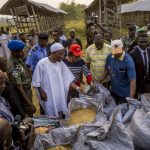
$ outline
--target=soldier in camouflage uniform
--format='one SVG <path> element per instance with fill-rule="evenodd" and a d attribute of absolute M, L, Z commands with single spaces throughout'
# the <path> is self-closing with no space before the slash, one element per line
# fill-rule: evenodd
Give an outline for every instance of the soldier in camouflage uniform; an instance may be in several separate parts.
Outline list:
<path fill-rule="evenodd" d="M 24 61 L 25 63 L 30 49 L 29 44 L 27 42 L 27 38 L 25 33 L 24 32 L 20 32 L 22 33 L 19 33 L 19 38 L 25 45 L 24 50 L 23 48 L 24 54 L 23 62 Z"/>
<path fill-rule="evenodd" d="M 133 50 L 136 45 L 137 47 L 136 36 L 136 26 L 132 25 L 133 26 L 129 26 L 128 29 L 128 36 L 127 36 L 123 38 L 122 37 L 122 41 L 124 45 L 124 50 L 129 53 L 129 52 Z"/>
<path fill-rule="evenodd" d="M 28 116 L 32 117 L 33 113 L 35 113 L 36 110 L 32 102 L 32 96 L 31 83 L 31 79 L 28 72 L 26 67 L 24 63 L 23 62 L 22 58 L 24 58 L 24 54 L 23 49 L 25 46 L 25 45 L 22 41 L 16 40 L 12 40 L 12 41 L 8 43 L 8 48 L 9 48 L 11 52 L 11 56 L 8 62 L 8 75 L 10 79 L 10 80 L 16 89 L 20 97 L 21 102 L 23 106 L 25 112 Z"/>

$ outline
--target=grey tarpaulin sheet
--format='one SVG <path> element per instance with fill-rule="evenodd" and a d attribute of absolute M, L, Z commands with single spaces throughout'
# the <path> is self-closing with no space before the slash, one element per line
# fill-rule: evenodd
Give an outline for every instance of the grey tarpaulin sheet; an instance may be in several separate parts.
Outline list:
<path fill-rule="evenodd" d="M 134 114 L 132 118 L 131 125 L 130 123 L 129 130 L 131 135 L 134 143 L 139 149 L 146 150 L 150 150 L 150 94 L 143 94 L 142 96 L 141 94 L 141 99 L 142 107 L 141 109 L 137 109 Z"/>
<path fill-rule="evenodd" d="M 35 142 L 35 150 L 43 150 L 46 148 L 54 147 L 58 145 L 62 145 L 71 144 L 73 148 L 71 150 L 134 150 L 133 142 L 139 147 L 145 150 L 150 150 L 150 98 L 149 94 L 141 95 L 141 102 L 135 99 L 127 98 L 127 104 L 123 104 L 116 106 L 113 99 L 108 91 L 100 85 L 96 84 L 99 89 L 96 94 L 91 94 L 87 96 L 83 96 L 78 99 L 76 98 L 71 101 L 69 105 L 69 112 L 67 118 L 71 117 L 70 116 L 70 112 L 77 109 L 82 108 L 86 108 L 90 107 L 95 109 L 97 113 L 96 120 L 91 123 L 74 126 L 64 127 L 55 129 L 51 131 L 47 134 L 37 136 Z"/>
<path fill-rule="evenodd" d="M 135 99 L 131 98 L 127 97 L 129 98 L 125 98 L 127 99 L 127 103 L 121 104 L 117 106 L 116 106 L 115 110 L 120 109 L 120 111 L 118 112 L 120 116 L 120 121 L 127 127 L 131 122 L 133 116 L 136 110 L 141 108 L 142 107 L 142 103 L 139 101 Z"/>
<path fill-rule="evenodd" d="M 145 150 L 150 150 L 150 112 L 145 113 L 142 109 L 137 109 L 133 117 L 132 121 L 130 125 L 130 133 L 133 139 L 134 144 L 141 148 Z"/>
<path fill-rule="evenodd" d="M 125 127 L 120 121 L 118 110 L 116 110 L 111 117 L 110 120 L 105 122 L 106 123 L 101 123 L 101 125 L 89 124 L 68 127 L 55 129 L 50 132 L 50 133 L 43 135 L 39 135 L 36 137 L 35 148 L 39 150 L 44 150 L 44 148 L 54 147 L 57 145 L 71 144 L 73 146 L 72 150 L 114 150 L 118 149 L 125 150 L 134 150 L 133 145 L 133 143 L 128 131 Z"/>
<path fill-rule="evenodd" d="M 43 116 L 35 116 L 33 117 L 34 123 L 34 127 L 47 126 L 52 126 L 59 127 L 60 126 L 59 121 L 58 119 L 53 117 L 45 116 L 41 115 Z"/>

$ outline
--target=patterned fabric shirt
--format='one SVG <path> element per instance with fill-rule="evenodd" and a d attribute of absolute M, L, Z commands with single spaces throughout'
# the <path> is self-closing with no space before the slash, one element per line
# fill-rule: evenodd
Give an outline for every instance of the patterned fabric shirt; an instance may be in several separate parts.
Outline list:
<path fill-rule="evenodd" d="M 7 99 L 6 101 L 1 95 L 0 97 L 0 117 L 4 118 L 10 122 L 13 122 L 14 121 L 14 117 L 10 110 L 10 107 L 8 101 L 7 103 Z"/>
<path fill-rule="evenodd" d="M 22 60 L 23 59 L 18 59 L 12 56 L 11 56 L 9 60 L 8 61 L 8 73 L 10 80 L 14 85 L 18 84 L 29 85 L 31 84 L 31 80 L 25 65 Z"/>
<path fill-rule="evenodd" d="M 83 73 L 86 77 L 91 76 L 91 74 L 88 68 L 83 59 L 81 59 L 74 63 L 69 62 L 67 59 L 64 59 L 63 61 L 67 66 L 75 77 L 75 82 L 74 80 L 75 83 L 79 81 L 81 81 Z"/>
<path fill-rule="evenodd" d="M 124 50 L 129 53 L 130 52 L 134 49 L 135 46 L 137 46 L 136 38 L 130 38 L 129 36 L 125 36 L 127 37 L 122 38 L 122 41 L 124 46 Z"/>
<path fill-rule="evenodd" d="M 110 45 L 106 44 L 104 44 L 103 48 L 101 50 L 97 50 L 96 46 L 95 45 L 95 44 L 92 45 L 87 48 L 85 59 L 86 63 L 90 63 L 90 69 L 92 76 L 95 81 L 99 81 L 100 78 L 104 71 L 105 67 L 105 63 L 107 56 L 111 53 L 111 49 Z"/>

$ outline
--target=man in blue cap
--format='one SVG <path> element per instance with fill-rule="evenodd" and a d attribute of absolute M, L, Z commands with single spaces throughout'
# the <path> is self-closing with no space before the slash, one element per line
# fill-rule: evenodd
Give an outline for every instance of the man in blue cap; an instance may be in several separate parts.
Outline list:
<path fill-rule="evenodd" d="M 26 63 L 27 66 L 29 71 L 30 71 L 30 75 L 32 75 L 31 71 L 32 72 L 34 72 L 36 66 L 39 61 L 44 58 L 47 57 L 47 48 L 46 50 L 48 39 L 48 35 L 45 33 L 40 33 L 38 37 L 38 44 L 30 50 L 29 54 L 27 58 Z"/>
<path fill-rule="evenodd" d="M 36 110 L 32 102 L 32 96 L 31 83 L 31 79 L 28 72 L 26 67 L 22 59 L 24 58 L 24 54 L 23 49 L 25 46 L 25 45 L 22 41 L 18 40 L 13 40 L 8 43 L 8 48 L 9 48 L 11 52 L 11 56 L 8 62 L 8 74 L 9 78 L 13 85 L 16 89 L 19 95 L 25 112 L 28 116 L 32 116 L 35 112 Z"/>

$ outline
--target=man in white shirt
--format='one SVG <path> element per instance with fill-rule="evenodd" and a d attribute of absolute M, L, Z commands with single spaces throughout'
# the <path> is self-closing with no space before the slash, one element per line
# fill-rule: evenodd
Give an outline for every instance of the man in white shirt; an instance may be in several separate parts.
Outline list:
<path fill-rule="evenodd" d="M 68 111 L 67 106 L 67 99 L 69 87 L 78 90 L 79 92 L 83 92 L 83 89 L 77 86 L 73 83 L 74 79 L 74 77 L 70 70 L 68 68 L 62 61 L 65 51 L 63 46 L 59 43 L 56 43 L 51 46 L 51 55 L 41 60 L 36 67 L 35 72 L 34 70 L 32 85 L 37 89 L 38 97 L 40 104 L 42 107 L 44 111 L 45 115 L 56 116 L 54 117 L 59 117 L 60 112 L 63 112 L 64 116 Z"/>
<path fill-rule="evenodd" d="M 8 38 L 6 34 L 2 34 L 1 30 L 0 33 L 0 57 L 2 57 L 8 59 L 9 59 L 10 55 L 10 52 L 7 46 L 8 42 Z"/>

